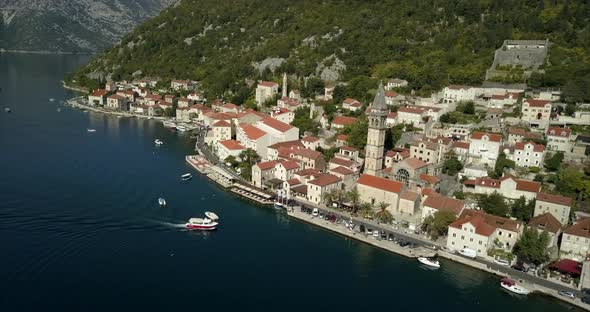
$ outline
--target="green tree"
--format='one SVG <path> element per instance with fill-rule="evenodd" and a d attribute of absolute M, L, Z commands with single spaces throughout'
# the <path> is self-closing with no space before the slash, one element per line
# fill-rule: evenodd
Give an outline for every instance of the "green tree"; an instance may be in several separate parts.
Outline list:
<path fill-rule="evenodd" d="M 559 169 L 564 158 L 564 156 L 563 152 L 556 152 L 558 153 L 554 153 L 551 157 L 546 157 L 544 164 L 544 166 L 547 170 L 552 171 L 556 171 Z"/>
<path fill-rule="evenodd" d="M 252 166 L 260 160 L 260 156 L 256 152 L 255 150 L 249 148 L 243 151 L 239 154 L 239 158 L 242 160 L 237 167 L 240 169 L 240 173 L 241 177 L 250 182 L 252 175 L 251 177 Z"/>
<path fill-rule="evenodd" d="M 461 191 L 455 191 L 453 194 L 453 196 L 457 199 L 464 200 L 465 198 L 465 193 Z"/>
<path fill-rule="evenodd" d="M 300 133 L 305 133 L 303 132 L 309 131 L 316 135 L 318 134 L 320 128 L 320 124 L 310 117 L 310 107 L 302 107 L 295 110 L 295 114 L 293 122 L 291 124 L 296 127 L 300 129 Z"/>
<path fill-rule="evenodd" d="M 346 197 L 349 202 L 352 206 L 352 210 L 356 213 L 360 199 L 360 194 L 356 186 L 354 186 L 346 195 Z"/>
<path fill-rule="evenodd" d="M 503 217 L 507 217 L 509 210 L 509 208 L 505 200 L 501 195 L 496 192 L 488 195 L 484 194 L 480 195 L 478 199 L 478 206 L 482 209 L 487 213 L 498 216 Z"/>
<path fill-rule="evenodd" d="M 447 210 L 441 210 L 425 218 L 422 225 L 422 229 L 427 232 L 430 237 L 435 240 L 442 236 L 444 236 L 447 234 L 449 225 L 456 220 L 456 216 L 454 212 Z"/>
<path fill-rule="evenodd" d="M 365 147 L 367 140 L 368 129 L 368 125 L 366 121 L 362 120 L 350 125 L 346 126 L 343 132 L 348 135 L 347 143 L 351 146 L 357 148 L 361 150 Z"/>
<path fill-rule="evenodd" d="M 234 155 L 229 155 L 229 156 L 225 158 L 224 162 L 226 163 L 230 163 L 232 168 L 238 165 L 239 163 Z"/>
<path fill-rule="evenodd" d="M 516 218 L 525 222 L 528 222 L 532 217 L 534 212 L 535 204 L 535 200 L 526 201 L 526 197 L 522 196 L 517 199 L 512 203 L 511 210 L 511 215 Z"/>
<path fill-rule="evenodd" d="M 514 161 L 508 159 L 506 155 L 502 152 L 496 161 L 493 173 L 492 173 L 491 177 L 496 179 L 502 176 L 506 168 L 514 169 L 515 165 Z"/>
<path fill-rule="evenodd" d="M 393 219 L 391 212 L 387 209 L 390 205 L 384 202 L 379 202 L 377 205 L 377 211 L 375 214 L 375 216 L 379 222 L 387 224 L 391 223 Z"/>
<path fill-rule="evenodd" d="M 463 169 L 463 165 L 462 164 L 457 158 L 458 157 L 450 157 L 444 162 L 442 172 L 448 175 L 453 176 Z"/>
<path fill-rule="evenodd" d="M 548 245 L 549 247 L 550 238 L 546 230 L 539 234 L 538 229 L 526 227 L 514 247 L 513 252 L 518 258 L 519 260 L 537 265 L 541 265 L 549 260 Z"/>
<path fill-rule="evenodd" d="M 360 204 L 358 214 L 363 217 L 372 218 L 374 215 L 373 205 L 369 202 L 364 202 Z"/>

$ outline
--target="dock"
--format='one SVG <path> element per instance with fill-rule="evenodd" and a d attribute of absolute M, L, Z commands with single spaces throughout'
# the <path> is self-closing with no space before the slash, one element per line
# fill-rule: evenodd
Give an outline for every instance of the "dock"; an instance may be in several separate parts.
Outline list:
<path fill-rule="evenodd" d="M 267 205 L 272 205 L 274 202 L 274 194 L 268 192 L 253 186 L 240 182 L 236 182 L 231 189 L 232 192 L 236 194 L 256 202 L 260 204 Z"/>
<path fill-rule="evenodd" d="M 200 155 L 187 155 L 185 158 L 186 162 L 192 167 L 200 173 L 206 175 L 207 175 L 210 169 L 211 165 L 206 159 L 204 156 Z"/>

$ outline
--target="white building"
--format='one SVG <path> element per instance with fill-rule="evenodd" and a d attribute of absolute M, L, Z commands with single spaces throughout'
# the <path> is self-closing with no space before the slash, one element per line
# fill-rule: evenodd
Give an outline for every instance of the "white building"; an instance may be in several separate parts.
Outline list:
<path fill-rule="evenodd" d="M 287 124 L 291 124 L 293 122 L 295 113 L 292 111 L 286 108 L 278 107 L 279 106 L 272 108 L 271 114 L 270 116 L 275 119 Z"/>
<path fill-rule="evenodd" d="M 255 151 L 262 159 L 266 159 L 267 155 L 267 148 L 270 144 L 271 140 L 271 136 L 264 131 L 252 125 L 243 123 L 237 127 L 236 135 L 236 139 L 242 143 L 242 145 Z"/>
<path fill-rule="evenodd" d="M 524 99 L 522 106 L 522 115 L 521 120 L 530 122 L 535 121 L 549 121 L 551 113 L 551 107 L 552 109 L 551 101 L 546 100 L 530 99 Z"/>
<path fill-rule="evenodd" d="M 276 143 L 295 140 L 299 139 L 299 128 L 295 127 L 283 122 L 273 118 L 268 117 L 261 120 L 256 123 L 256 127 L 267 133 L 271 136 L 270 143 L 266 146 Z"/>
<path fill-rule="evenodd" d="M 352 111 L 356 111 L 360 109 L 362 107 L 362 103 L 359 101 L 355 99 L 350 98 L 346 98 L 342 103 L 342 108 L 345 109 Z"/>
<path fill-rule="evenodd" d="M 396 78 L 394 78 L 389 80 L 385 86 L 385 90 L 391 90 L 395 88 L 400 88 L 409 86 L 408 85 L 408 81 L 402 79 Z"/>
<path fill-rule="evenodd" d="M 224 160 L 230 156 L 234 156 L 239 161 L 239 154 L 246 149 L 243 145 L 241 145 L 239 141 L 233 140 L 225 140 L 223 141 L 217 141 L 215 151 L 216 149 L 216 154 L 220 160 Z"/>
<path fill-rule="evenodd" d="M 463 191 L 478 194 L 491 194 L 496 192 L 507 198 L 513 199 L 517 199 L 523 196 L 528 200 L 532 200 L 536 198 L 537 194 L 541 188 L 541 184 L 538 182 L 526 180 L 518 179 L 508 174 L 506 174 L 498 180 L 485 177 L 482 177 L 474 179 L 469 179 L 464 181 Z"/>
<path fill-rule="evenodd" d="M 470 137 L 469 152 L 470 156 L 479 159 L 481 163 L 487 163 L 493 167 L 499 155 L 502 142 L 502 134 L 497 134 L 482 132 L 473 132 Z"/>
<path fill-rule="evenodd" d="M 452 103 L 464 101 L 474 101 L 476 97 L 476 93 L 474 88 L 468 86 L 454 85 L 449 85 L 443 89 L 443 103 Z"/>
<path fill-rule="evenodd" d="M 559 195 L 543 193 L 537 193 L 534 212 L 534 217 L 545 213 L 549 213 L 555 217 L 562 225 L 566 225 L 569 223 L 571 206 L 572 206 L 572 198 L 566 197 Z"/>
<path fill-rule="evenodd" d="M 512 159 L 515 163 L 516 166 L 527 168 L 530 167 L 541 167 L 543 163 L 545 147 L 543 145 L 530 142 L 517 142 L 514 146 L 514 153 Z"/>
<path fill-rule="evenodd" d="M 257 85 L 255 97 L 256 102 L 259 106 L 261 105 L 270 99 L 272 99 L 277 93 L 278 95 L 278 84 L 273 82 L 263 81 L 262 81 Z"/>
<path fill-rule="evenodd" d="M 578 222 L 564 230 L 560 248 L 560 258 L 565 258 L 580 262 L 586 259 L 590 250 L 590 218 L 585 218 L 578 221 Z"/>
<path fill-rule="evenodd" d="M 548 150 L 552 151 L 556 151 L 569 152 L 572 150 L 572 145 L 570 141 L 571 133 L 571 128 L 549 127 L 546 132 L 547 142 L 547 146 Z"/>
<path fill-rule="evenodd" d="M 366 174 L 362 174 L 357 182 L 357 189 L 360 195 L 361 202 L 367 202 L 376 205 L 381 202 L 384 202 L 388 204 L 387 210 L 394 215 L 398 213 L 399 196 L 403 188 L 403 183 L 401 182 Z"/>
<path fill-rule="evenodd" d="M 88 101 L 90 104 L 95 105 L 104 106 L 106 103 L 106 98 L 109 93 L 110 92 L 104 89 L 98 89 L 94 91 L 88 96 Z"/>
<path fill-rule="evenodd" d="M 338 177 L 334 175 L 330 174 L 321 174 L 312 180 L 307 183 L 307 199 L 312 202 L 316 204 L 322 204 L 325 200 L 325 194 L 335 189 L 341 189 L 342 184 L 342 180 Z"/>

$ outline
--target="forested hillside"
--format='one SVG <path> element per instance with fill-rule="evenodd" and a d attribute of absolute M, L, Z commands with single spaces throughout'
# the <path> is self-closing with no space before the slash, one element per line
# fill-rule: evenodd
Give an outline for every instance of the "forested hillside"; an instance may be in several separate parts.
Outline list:
<path fill-rule="evenodd" d="M 216 96 L 229 89 L 234 94 L 246 93 L 244 79 L 277 79 L 283 71 L 302 77 L 315 76 L 324 80 L 339 79 L 361 85 L 365 79 L 395 77 L 407 79 L 416 91 L 426 94 L 449 83 L 478 84 L 484 79 L 485 71 L 492 63 L 494 52 L 505 39 L 549 39 L 553 43 L 544 74 L 534 74 L 527 82 L 535 86 L 568 86 L 582 98 L 588 97 L 579 86 L 590 85 L 590 5 L 589 1 L 487 0 L 384 0 L 380 1 L 342 0 L 307 1 L 277 0 L 222 1 L 216 0 L 183 0 L 180 5 L 167 9 L 158 16 L 140 25 L 119 44 L 91 61 L 88 65 L 69 77 L 86 86 L 95 86 L 107 77 L 115 79 L 130 79 L 135 71 L 136 77 L 155 76 L 165 79 L 177 78 L 201 80 L 209 94 Z M 278 66 L 274 73 L 252 65 L 263 61 Z"/>

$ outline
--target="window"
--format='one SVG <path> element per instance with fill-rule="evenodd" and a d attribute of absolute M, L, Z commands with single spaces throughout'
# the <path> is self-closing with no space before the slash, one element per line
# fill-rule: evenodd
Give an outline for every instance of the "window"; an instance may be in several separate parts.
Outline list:
<path fill-rule="evenodd" d="M 456 233 L 453 233 L 453 237 L 456 237 Z"/>
<path fill-rule="evenodd" d="M 499 231 L 498 234 L 500 236 L 502 236 L 502 231 Z"/>
<path fill-rule="evenodd" d="M 508 233 L 508 237 L 511 238 L 512 236 L 512 234 L 510 233 Z"/>
<path fill-rule="evenodd" d="M 473 238 L 470 238 L 470 242 L 473 242 Z"/>
<path fill-rule="evenodd" d="M 461 239 L 462 240 L 466 239 L 465 238 L 462 234 Z"/>
<path fill-rule="evenodd" d="M 482 245 L 482 241 L 480 239 L 479 244 L 480 245 Z"/>

